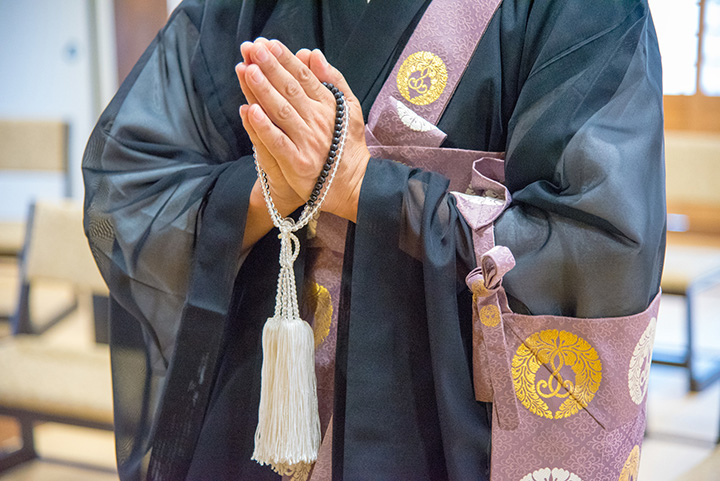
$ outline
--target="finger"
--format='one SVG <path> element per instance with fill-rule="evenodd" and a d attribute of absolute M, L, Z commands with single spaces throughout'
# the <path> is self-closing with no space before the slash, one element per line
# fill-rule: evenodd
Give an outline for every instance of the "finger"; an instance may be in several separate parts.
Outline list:
<path fill-rule="evenodd" d="M 253 64 L 247 67 L 245 78 L 252 93 L 264 112 L 270 120 L 291 137 L 295 139 L 308 135 L 306 122 L 299 114 L 292 104 L 282 95 L 280 94 L 264 75 L 259 66 Z"/>
<path fill-rule="evenodd" d="M 243 125 L 251 140 L 255 149 L 258 162 L 261 163 L 261 167 L 267 172 L 267 167 L 271 169 L 277 164 L 267 150 L 265 146 L 259 138 L 248 117 L 249 115 L 250 105 L 242 105 L 240 108 L 240 114 Z"/>
<path fill-rule="evenodd" d="M 244 63 L 238 63 L 235 68 L 236 74 L 241 87 L 241 89 L 246 99 L 248 104 L 253 104 L 258 102 L 247 84 L 246 78 L 247 65 Z"/>
<path fill-rule="evenodd" d="M 245 63 L 249 65 L 252 61 L 252 58 L 255 47 L 254 45 L 267 44 L 268 40 L 263 37 L 258 37 L 254 42 L 248 41 L 243 42 L 240 46 L 241 53 Z"/>
<path fill-rule="evenodd" d="M 364 122 L 362 112 L 362 107 L 359 101 L 354 95 L 344 76 L 337 69 L 327 62 L 326 58 L 319 49 L 315 49 L 311 53 L 309 60 L 309 66 L 311 70 L 318 79 L 323 82 L 331 83 L 344 93 L 346 101 L 349 106 L 349 113 L 351 113 L 351 122 L 360 122 L 364 127 Z"/>
<path fill-rule="evenodd" d="M 270 50 L 271 46 L 284 60 L 286 64 L 293 64 L 298 69 L 300 64 L 304 72 L 300 74 L 304 83 L 309 85 L 312 79 L 321 89 L 321 85 L 307 67 L 294 57 L 287 49 L 283 50 L 280 43 L 268 43 L 258 42 L 255 46 L 252 56 L 254 63 L 258 65 L 270 83 L 296 110 L 304 119 L 316 106 L 316 102 L 310 97 L 301 83 L 279 60 Z M 292 60 L 287 58 L 292 56 Z"/>
<path fill-rule="evenodd" d="M 250 106 L 246 105 L 242 105 L 240 108 L 240 116 L 244 127 L 253 144 L 255 151 L 255 158 L 260 166 L 270 177 L 274 179 L 281 174 L 279 167 L 257 135 L 248 117 Z"/>
<path fill-rule="evenodd" d="M 247 111 L 249 124 L 253 131 L 257 139 L 267 150 L 268 154 L 274 158 L 283 171 L 283 165 L 287 165 L 292 158 L 298 156 L 298 152 L 296 146 L 286 134 L 274 124 L 263 109 L 257 103 L 249 107 Z"/>
<path fill-rule="evenodd" d="M 244 126 L 255 148 L 255 156 L 259 165 L 266 173 L 274 201 L 279 208 L 281 202 L 285 204 L 294 206 L 302 204 L 303 200 L 290 188 L 284 175 L 277 162 L 267 149 L 260 139 L 248 117 L 249 116 L 250 106 L 244 104 L 240 109 L 240 115 Z M 281 186 L 285 188 L 281 192 L 278 192 L 275 186 Z M 287 213 L 291 212 L 295 208 L 290 208 Z"/>
<path fill-rule="evenodd" d="M 309 66 L 314 75 L 322 82 L 332 83 L 347 96 L 352 95 L 351 90 L 344 77 L 339 71 L 329 64 L 324 55 L 319 49 L 315 49 L 310 53 Z"/>
<path fill-rule="evenodd" d="M 307 96 L 314 100 L 322 102 L 326 102 L 333 97 L 328 95 L 327 90 L 311 71 L 306 64 L 290 51 L 287 47 L 277 40 L 271 40 L 267 45 L 270 51 L 282 67 L 294 77 L 304 90 Z"/>
<path fill-rule="evenodd" d="M 304 48 L 304 49 L 299 50 L 295 55 L 303 64 L 309 67 L 311 52 L 309 49 Z"/>
<path fill-rule="evenodd" d="M 252 49 L 253 43 L 248 41 L 246 41 L 241 44 L 240 48 L 242 57 L 243 57 L 243 62 L 249 65 L 252 61 L 250 51 Z"/>

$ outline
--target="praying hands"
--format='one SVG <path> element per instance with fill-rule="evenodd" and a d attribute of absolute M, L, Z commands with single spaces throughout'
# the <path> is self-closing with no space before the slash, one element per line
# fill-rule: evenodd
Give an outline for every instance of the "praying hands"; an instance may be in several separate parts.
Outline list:
<path fill-rule="evenodd" d="M 249 104 L 241 106 L 240 113 L 244 126 L 255 147 L 258 163 L 267 174 L 270 193 L 280 214 L 286 217 L 308 200 L 328 156 L 335 127 L 336 102 L 334 96 L 321 82 L 332 83 L 345 94 L 347 113 L 349 122 L 343 155 L 334 180 L 334 187 L 328 191 L 322 209 L 352 221 L 356 219 L 359 194 L 370 154 L 365 143 L 363 118 L 360 104 L 339 72 L 329 64 L 319 50 L 311 51 L 304 49 L 293 55 L 280 41 L 261 38 L 251 42 L 242 43 L 241 50 L 244 61 L 236 66 L 237 77 Z M 271 228 L 259 184 L 256 183 L 250 203 L 249 217 L 246 227 L 244 247 L 249 247 Z"/>

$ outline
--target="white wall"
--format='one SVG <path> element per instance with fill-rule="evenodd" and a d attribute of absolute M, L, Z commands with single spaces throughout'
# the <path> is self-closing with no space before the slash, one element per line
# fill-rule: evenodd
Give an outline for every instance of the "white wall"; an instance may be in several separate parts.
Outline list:
<path fill-rule="evenodd" d="M 116 67 L 112 9 L 112 0 L 0 0 L 0 117 L 26 119 L 62 119 L 70 124 L 69 162 L 71 170 L 71 195 L 79 199 L 84 195 L 80 168 L 82 155 L 87 139 L 100 112 L 116 89 Z M 34 197 L 57 197 L 63 195 L 62 180 L 56 176 L 4 171 L 0 173 L 0 220 L 18 220 L 24 217 L 28 201 Z"/>

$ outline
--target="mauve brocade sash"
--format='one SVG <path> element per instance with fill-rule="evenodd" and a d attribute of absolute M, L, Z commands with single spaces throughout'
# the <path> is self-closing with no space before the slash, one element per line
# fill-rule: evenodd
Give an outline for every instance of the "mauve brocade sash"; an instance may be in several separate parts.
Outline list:
<path fill-rule="evenodd" d="M 371 109 L 366 130 L 366 138 L 372 157 L 389 159 L 442 174 L 449 178 L 451 190 L 467 191 L 475 181 L 473 172 L 483 170 L 496 180 L 485 179 L 493 186 L 491 203 L 495 206 L 495 218 L 507 202 L 495 198 L 507 192 L 502 185 L 504 174 L 503 153 L 491 153 L 458 149 L 439 149 L 446 136 L 434 125 L 440 117 L 501 0 L 484 0 L 479 2 L 448 0 L 434 0 L 428 7 Z M 318 459 L 311 475 L 311 481 L 329 480 L 331 475 L 331 405 L 321 398 L 332 393 L 339 293 L 346 221 L 322 213 L 316 226 L 310 226 L 305 291 L 313 294 L 303 296 L 304 318 L 311 322 L 316 333 L 316 368 L 322 425 L 325 434 Z M 477 245 L 492 245 L 492 227 L 478 230 L 474 235 Z"/>

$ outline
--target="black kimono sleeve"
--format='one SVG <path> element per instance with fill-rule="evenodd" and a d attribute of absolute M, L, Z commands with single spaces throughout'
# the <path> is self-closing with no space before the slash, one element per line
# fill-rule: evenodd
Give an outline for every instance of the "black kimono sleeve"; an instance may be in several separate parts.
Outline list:
<path fill-rule="evenodd" d="M 658 292 L 665 244 L 665 210 L 661 65 L 656 36 L 647 2 L 568 2 L 532 7 L 528 19 L 528 35 L 525 42 L 524 80 L 508 125 L 506 183 L 513 196 L 513 205 L 496 223 L 496 242 L 510 247 L 518 263 L 505 279 L 505 286 L 513 297 L 535 314 L 560 314 L 581 317 L 601 317 L 627 315 L 643 311 Z"/>
<path fill-rule="evenodd" d="M 97 123 L 88 144 L 83 162 L 86 191 L 85 229 L 95 258 L 111 292 L 110 332 L 118 470 L 122 480 L 142 479 L 156 427 L 157 414 L 166 384 L 167 369 L 172 364 L 178 330 L 189 298 L 192 271 L 222 267 L 230 279 L 220 282 L 193 285 L 205 307 L 213 312 L 228 308 L 217 300 L 229 296 L 242 261 L 240 254 L 249 194 L 256 178 L 248 139 L 241 130 L 233 130 L 219 106 L 218 94 L 200 40 L 206 5 L 202 2 L 186 1 L 180 6 L 144 54 Z M 214 251 L 205 232 L 210 231 L 232 241 L 210 265 L 195 267 L 198 253 Z M 232 79 L 234 56 L 239 54 L 235 40 L 236 13 L 230 33 L 226 78 Z M 239 86 L 228 81 L 223 88 L 236 90 L 230 101 L 239 106 Z M 205 318 L 196 328 L 209 330 Z M 195 349 L 201 351 L 207 346 L 197 345 Z"/>
<path fill-rule="evenodd" d="M 176 12 L 145 53 L 100 119 L 90 139 L 83 162 L 86 191 L 86 231 L 95 257 L 116 301 L 142 323 L 154 357 L 153 367 L 162 371 L 170 359 L 176 331 L 188 290 L 189 275 L 203 213 L 209 203 L 229 203 L 227 196 L 212 195 L 223 183 L 232 183 L 241 201 L 222 207 L 237 212 L 235 230 L 242 232 L 249 193 L 255 178 L 251 160 L 241 157 L 241 152 L 250 153 L 249 143 L 221 134 L 224 119 L 215 111 L 204 92 L 212 88 L 203 72 L 202 50 L 199 45 L 202 7 L 186 1 Z M 235 273 L 240 265 L 238 245 L 237 252 L 228 252 L 223 261 L 236 264 Z"/>
<path fill-rule="evenodd" d="M 532 2 L 504 0 L 492 20 L 437 126 L 448 135 L 443 147 L 506 152 L 505 182 L 513 198 L 511 206 L 495 225 L 496 243 L 510 247 L 518 264 L 505 278 L 505 285 L 515 308 L 526 313 L 594 317 L 627 315 L 644 310 L 658 291 L 665 243 L 665 212 L 661 65 L 655 32 L 647 2 L 584 1 Z M 462 251 L 467 242 L 457 244 L 463 259 L 473 255 Z M 365 183 L 378 182 L 371 173 Z M 405 217 L 408 226 L 417 223 Z"/>

